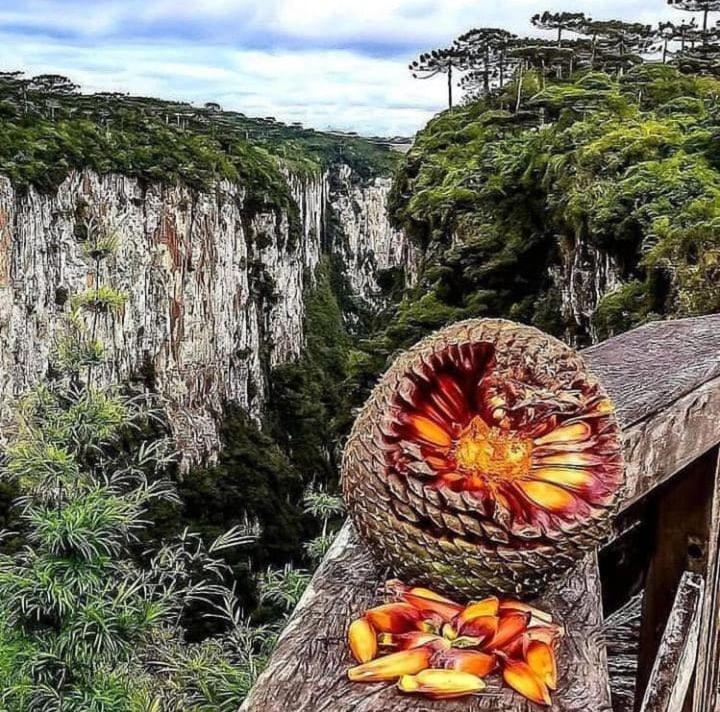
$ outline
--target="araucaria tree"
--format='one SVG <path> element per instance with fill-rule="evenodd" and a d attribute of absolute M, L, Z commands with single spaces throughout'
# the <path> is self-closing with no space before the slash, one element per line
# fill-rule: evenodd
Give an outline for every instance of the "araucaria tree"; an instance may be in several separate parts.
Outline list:
<path fill-rule="evenodd" d="M 20 401 L 14 422 L 3 429 L 1 478 L 16 492 L 12 514 L 13 532 L 3 532 L 4 551 L 0 556 L 0 709 L 10 712 L 54 710 L 111 712 L 194 709 L 236 709 L 253 677 L 253 657 L 240 641 L 244 623 L 234 611 L 232 595 L 222 585 L 223 569 L 216 552 L 249 541 L 253 533 L 234 529 L 209 547 L 187 534 L 149 554 L 140 543 L 152 502 L 176 499 L 173 485 L 163 474 L 174 455 L 163 437 L 149 437 L 157 414 L 145 396 L 101 385 L 104 347 L 97 335 L 105 320 L 111 320 L 123 307 L 126 296 L 101 282 L 102 266 L 118 245 L 116 231 L 108 227 L 101 209 L 85 218 L 76 234 L 83 244 L 92 286 L 72 299 L 66 327 L 56 341 L 49 377 Z M 232 635 L 194 645 L 185 644 L 179 621 L 187 605 L 200 601 L 222 607 Z"/>
<path fill-rule="evenodd" d="M 488 94 L 493 87 L 503 87 L 514 67 L 508 56 L 508 51 L 516 38 L 511 32 L 496 28 L 478 28 L 466 32 L 455 41 L 455 45 L 466 59 L 465 66 L 472 71 L 464 76 L 460 84 L 465 91 L 470 91 L 476 96 Z"/>
<path fill-rule="evenodd" d="M 688 45 L 692 43 L 697 34 L 697 25 L 694 17 L 691 22 L 674 23 L 670 21 L 659 23 L 655 33 L 655 36 L 658 43 L 654 49 L 662 52 L 662 64 L 667 63 L 668 59 L 678 53 L 683 53 Z M 679 46 L 676 52 L 671 51 L 671 43 Z"/>
<path fill-rule="evenodd" d="M 449 109 L 453 107 L 453 86 L 454 72 L 463 71 L 469 68 L 467 51 L 463 48 L 454 45 L 448 48 L 434 50 L 422 54 L 408 66 L 414 78 L 427 79 L 442 74 L 447 74 L 448 102 Z"/>
<path fill-rule="evenodd" d="M 698 13 L 702 14 L 702 33 L 708 32 L 708 20 L 710 12 L 716 12 L 720 11 L 720 0 L 668 0 L 668 4 L 677 9 L 693 13 Z"/>
<path fill-rule="evenodd" d="M 667 0 L 670 5 L 680 10 L 702 14 L 701 25 L 693 18 L 688 22 L 659 22 L 657 26 L 615 19 L 601 20 L 592 19 L 582 12 L 557 12 L 545 11 L 532 16 L 530 24 L 541 30 L 555 33 L 555 38 L 533 37 L 519 37 L 502 29 L 492 28 L 473 29 L 461 35 L 447 48 L 425 53 L 409 66 L 417 79 L 447 73 L 449 102 L 452 107 L 453 81 L 461 74 L 458 84 L 468 101 L 475 101 L 496 92 L 503 94 L 503 106 L 511 103 L 506 99 L 514 92 L 516 110 L 522 106 L 522 96 L 527 93 L 526 79 L 528 70 L 533 70 L 544 88 L 547 78 L 570 80 L 579 71 L 599 71 L 618 76 L 645 62 L 672 62 L 685 74 L 720 75 L 720 26 L 710 23 L 711 13 L 720 11 L 720 0 Z M 509 93 L 500 91 L 509 83 L 513 83 L 513 91 Z"/>
<path fill-rule="evenodd" d="M 629 23 L 618 20 L 600 21 L 589 20 L 580 28 L 583 34 L 592 38 L 592 52 L 591 67 L 601 69 L 608 72 L 621 74 L 628 69 L 643 62 L 643 55 L 650 51 L 656 38 L 656 34 L 651 26 L 640 23 Z"/>
<path fill-rule="evenodd" d="M 553 30 L 557 32 L 557 45 L 562 46 L 563 32 L 579 32 L 586 21 L 585 13 L 563 12 L 552 12 L 546 11 L 541 14 L 537 14 L 531 18 L 531 22 L 536 28 L 547 30 Z"/>

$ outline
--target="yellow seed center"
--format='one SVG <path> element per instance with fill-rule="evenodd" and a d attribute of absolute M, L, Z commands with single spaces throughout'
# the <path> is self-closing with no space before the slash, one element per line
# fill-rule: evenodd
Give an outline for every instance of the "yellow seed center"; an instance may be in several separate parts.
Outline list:
<path fill-rule="evenodd" d="M 526 474 L 531 465 L 532 440 L 502 429 L 488 426 L 481 417 L 476 416 L 462 432 L 455 445 L 454 454 L 456 462 L 459 468 L 470 473 L 496 478 L 510 479 Z"/>

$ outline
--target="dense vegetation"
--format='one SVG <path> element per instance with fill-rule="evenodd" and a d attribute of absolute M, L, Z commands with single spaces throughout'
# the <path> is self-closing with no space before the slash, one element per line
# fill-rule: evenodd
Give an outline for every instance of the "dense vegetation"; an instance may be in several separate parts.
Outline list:
<path fill-rule="evenodd" d="M 104 362 L 104 345 L 95 336 L 98 321 L 122 307 L 123 295 L 101 281 L 101 266 L 116 236 L 99 228 L 84 237 L 86 254 L 96 285 L 75 296 L 63 330 L 55 343 L 49 376 L 17 405 L 15 422 L 5 430 L 1 476 L 14 502 L 0 560 L 0 707 L 9 712 L 33 710 L 144 712 L 151 710 L 235 710 L 253 680 L 258 663 L 272 638 L 272 631 L 250 627 L 241 614 L 239 602 L 225 581 L 227 567 L 220 557 L 222 551 L 247 545 L 258 535 L 247 519 L 207 543 L 186 531 L 146 549 L 150 522 L 146 517 L 153 503 L 179 501 L 169 475 L 174 455 L 151 395 L 97 384 L 96 371 Z M 202 605 L 222 622 L 222 633 L 191 644 L 181 623 L 187 610 Z"/>
<path fill-rule="evenodd" d="M 247 205 L 251 211 L 265 207 L 283 209 L 296 224 L 298 211 L 281 171 L 287 169 L 297 174 L 318 174 L 334 163 L 345 162 L 363 179 L 390 172 L 397 156 L 384 141 L 361 139 L 351 135 L 322 133 L 296 125 L 288 126 L 272 118 L 253 119 L 211 103 L 199 108 L 188 104 L 116 94 L 83 94 L 65 77 L 50 74 L 27 78 L 20 73 L 0 73 L 0 172 L 19 184 L 31 184 L 46 190 L 60 183 L 71 169 L 89 168 L 101 173 L 116 172 L 152 180 L 184 183 L 203 190 L 219 179 L 241 181 L 248 191 Z"/>
<path fill-rule="evenodd" d="M 622 331 L 649 319 L 720 311 L 720 166 L 717 140 L 720 135 L 720 29 L 707 20 L 714 3 L 678 2 L 679 8 L 701 12 L 704 22 L 661 23 L 657 28 L 618 21 L 594 21 L 580 13 L 544 13 L 532 19 L 535 26 L 556 32 L 554 38 L 519 38 L 495 27 L 470 30 L 447 48 L 422 55 L 410 68 L 419 77 L 462 71 L 463 103 L 436 116 L 419 134 L 396 175 L 390 203 L 391 218 L 416 243 L 422 256 L 419 280 L 387 317 L 387 324 L 351 354 L 351 373 L 357 394 L 363 394 L 396 351 L 446 323 L 471 316 L 502 316 L 529 323 L 581 344 Z M 570 287 L 559 266 L 579 250 L 608 257 L 621 286 L 603 295 L 592 314 L 570 313 L 559 290 Z"/>
<path fill-rule="evenodd" d="M 343 504 L 320 484 L 327 472 L 313 473 L 307 454 L 280 448 L 239 410 L 229 410 L 225 429 L 226 449 L 220 467 L 177 481 L 174 454 L 162 412 L 152 395 L 120 384 L 100 386 L 97 375 L 105 360 L 105 346 L 96 336 L 99 321 L 116 317 L 126 297 L 112 286 L 102 265 L 120 243 L 118 229 L 97 217 L 77 236 L 95 285 L 71 297 L 63 329 L 53 345 L 51 365 L 45 380 L 18 403 L 14 422 L 4 426 L 0 467 L 6 529 L 0 532 L 0 709 L 9 711 L 146 712 L 150 710 L 236 710 L 256 676 L 288 612 L 293 608 L 309 580 L 306 568 L 289 565 L 291 558 L 311 567 L 327 550 Z M 308 356 L 318 360 L 299 377 L 335 382 L 343 321 L 323 270 L 308 300 Z M 318 438 L 329 431 L 329 420 L 321 405 L 326 395 L 317 392 L 314 415 L 300 398 L 295 406 L 286 398 L 279 407 L 298 416 L 300 426 L 316 425 Z"/>
<path fill-rule="evenodd" d="M 425 252 L 427 262 L 420 285 L 400 305 L 397 318 L 386 334 L 391 346 L 416 338 L 421 331 L 464 316 L 499 315 L 526 321 L 561 335 L 574 327 L 580 340 L 586 339 L 592 326 L 601 338 L 655 316 L 702 314 L 720 310 L 717 257 L 720 246 L 720 165 L 718 155 L 720 81 L 713 78 L 683 75 L 673 67 L 647 64 L 619 77 L 593 71 L 539 88 L 537 79 L 525 81 L 523 106 L 543 112 L 543 124 L 528 126 L 513 124 L 512 114 L 501 108 L 503 93 L 440 114 L 420 133 L 397 178 L 392 203 L 393 216 Z M 580 243 L 593 245 L 613 257 L 625 286 L 603 298 L 590 323 L 574 324 L 559 309 L 558 282 L 549 274 L 563 251 L 572 250 Z"/>

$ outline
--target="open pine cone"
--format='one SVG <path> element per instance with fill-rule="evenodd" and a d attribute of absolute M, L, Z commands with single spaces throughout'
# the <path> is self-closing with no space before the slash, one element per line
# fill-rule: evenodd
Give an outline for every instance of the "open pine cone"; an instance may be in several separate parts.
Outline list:
<path fill-rule="evenodd" d="M 502 320 L 470 320 L 440 330 L 400 356 L 379 382 L 355 423 L 344 455 L 342 487 L 355 525 L 379 562 L 408 583 L 423 584 L 450 593 L 474 596 L 484 592 L 536 593 L 605 537 L 623 479 L 619 430 L 610 401 L 596 379 L 588 373 L 580 356 L 567 346 L 533 328 Z"/>

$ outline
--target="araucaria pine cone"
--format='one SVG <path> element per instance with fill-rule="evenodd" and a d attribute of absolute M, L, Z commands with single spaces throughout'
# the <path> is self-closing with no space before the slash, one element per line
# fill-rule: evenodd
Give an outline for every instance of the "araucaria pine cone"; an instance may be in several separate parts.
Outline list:
<path fill-rule="evenodd" d="M 483 592 L 537 592 L 605 537 L 623 480 L 620 434 L 612 405 L 598 381 L 589 374 L 581 357 L 569 347 L 535 329 L 502 320 L 473 320 L 455 324 L 430 336 L 400 356 L 377 385 L 356 422 L 344 454 L 342 484 L 354 524 L 379 561 L 402 579 L 450 593 L 475 596 Z"/>

